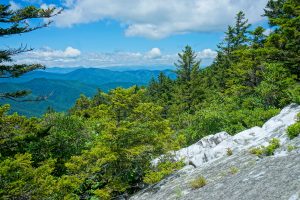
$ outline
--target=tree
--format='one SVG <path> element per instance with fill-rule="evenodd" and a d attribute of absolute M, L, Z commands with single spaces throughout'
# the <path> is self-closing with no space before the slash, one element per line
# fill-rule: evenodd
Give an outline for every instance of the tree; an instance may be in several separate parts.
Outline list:
<path fill-rule="evenodd" d="M 239 12 L 238 12 L 235 19 L 236 19 L 236 22 L 233 31 L 234 35 L 233 40 L 233 48 L 236 49 L 247 46 L 247 43 L 249 40 L 247 36 L 248 30 L 251 25 L 249 24 L 248 23 L 248 19 L 245 18 L 245 14 L 241 11 Z"/>
<path fill-rule="evenodd" d="M 275 29 L 268 39 L 268 44 L 270 47 L 274 47 L 280 50 L 280 55 L 277 59 L 283 63 L 291 72 L 291 73 L 296 75 L 299 81 L 300 75 L 300 28 L 300 4 L 299 0 L 270 0 L 266 7 L 264 16 L 267 16 L 269 19 L 269 23 L 271 27 L 275 28 Z"/>
<path fill-rule="evenodd" d="M 154 102 L 164 108 L 163 113 L 164 117 L 167 117 L 168 111 L 173 101 L 173 95 L 172 97 L 173 91 L 173 89 L 174 81 L 172 80 L 162 72 L 160 72 L 160 74 L 158 76 L 157 81 L 153 78 L 150 80 L 146 93 L 148 99 L 150 99 L 150 101 Z"/>
<path fill-rule="evenodd" d="M 174 64 L 177 68 L 176 72 L 177 76 L 177 85 L 175 89 L 175 95 L 177 100 L 178 98 L 179 110 L 180 113 L 183 110 L 190 112 L 193 112 L 193 101 L 197 100 L 199 94 L 194 90 L 198 88 L 197 84 L 198 85 L 200 74 L 200 62 L 201 61 L 197 60 L 197 56 L 190 46 L 186 46 L 182 53 L 178 54 L 179 58 L 178 62 Z"/>
<path fill-rule="evenodd" d="M 255 29 L 255 30 L 250 32 L 250 33 L 252 37 L 250 41 L 250 44 L 252 48 L 256 49 L 264 47 L 264 44 L 266 40 L 267 36 L 264 34 L 265 30 L 263 27 L 260 26 Z"/>
<path fill-rule="evenodd" d="M 51 23 L 51 21 L 35 25 L 31 25 L 35 20 L 40 19 L 49 18 L 60 13 L 56 8 L 49 8 L 45 9 L 37 8 L 33 6 L 29 6 L 15 10 L 11 10 L 11 5 L 0 4 L 0 37 L 10 36 L 30 32 L 41 28 L 46 27 Z M 44 69 L 45 66 L 38 64 L 10 64 L 14 61 L 12 57 L 22 53 L 27 52 L 33 50 L 32 48 L 27 48 L 27 46 L 22 46 L 15 49 L 11 48 L 0 50 L 0 78 L 15 78 L 19 77 L 28 72 L 38 69 Z M 18 101 L 18 98 L 24 97 L 31 92 L 26 90 L 22 90 L 20 91 L 1 93 L 0 91 L 0 98 L 10 99 L 13 100 Z M 39 97 L 33 100 L 39 101 L 48 97 Z M 32 23 L 27 22 L 31 19 Z"/>
<path fill-rule="evenodd" d="M 186 46 L 184 50 L 180 53 L 178 54 L 179 58 L 179 59 L 175 65 L 177 67 L 176 72 L 178 81 L 184 83 L 190 82 L 192 75 L 193 70 L 194 72 L 198 70 L 200 65 L 200 61 L 197 61 L 196 58 L 197 56 L 190 46 Z"/>
<path fill-rule="evenodd" d="M 218 45 L 218 54 L 216 59 L 213 65 L 214 70 L 214 74 L 219 84 L 219 88 L 224 89 L 226 84 L 226 80 L 228 76 L 227 71 L 230 67 L 233 64 L 239 62 L 239 57 L 233 52 L 235 51 L 246 48 L 249 41 L 248 34 L 248 30 L 250 26 L 247 19 L 245 19 L 245 14 L 241 11 L 237 13 L 235 20 L 235 25 L 233 26 L 228 26 L 228 28 L 226 32 L 225 33 L 225 37 L 223 41 Z"/>
<path fill-rule="evenodd" d="M 88 127 L 92 127 L 93 131 L 97 136 L 91 145 L 91 149 L 83 151 L 81 155 L 73 156 L 65 165 L 71 175 L 83 177 L 84 181 L 78 191 L 78 194 L 83 197 L 87 197 L 96 196 L 102 199 L 110 199 L 124 193 L 133 193 L 139 189 L 146 171 L 150 169 L 150 164 L 151 160 L 175 148 L 176 144 L 173 137 L 174 133 L 170 127 L 169 121 L 162 117 L 163 108 L 152 103 L 147 103 L 143 102 L 143 90 L 137 90 L 135 86 L 128 89 L 118 88 L 109 92 L 106 105 L 95 106 L 88 123 L 92 122 L 92 120 L 96 115 L 96 126 L 89 124 Z M 93 127 L 103 127 L 100 129 Z"/>

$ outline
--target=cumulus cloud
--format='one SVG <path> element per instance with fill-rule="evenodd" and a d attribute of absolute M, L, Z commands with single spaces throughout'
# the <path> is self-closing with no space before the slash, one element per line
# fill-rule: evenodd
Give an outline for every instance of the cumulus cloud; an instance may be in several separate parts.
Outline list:
<path fill-rule="evenodd" d="M 261 20 L 261 15 L 268 0 L 256 0 L 254 4 L 252 0 L 177 0 L 178 1 L 170 0 L 99 0 L 65 0 L 63 4 L 67 7 L 62 14 L 56 17 L 55 22 L 57 26 L 64 27 L 68 27 L 76 24 L 93 22 L 108 19 L 116 20 L 125 25 L 125 36 L 139 36 L 158 39 L 174 34 L 182 34 L 188 32 L 196 32 L 223 31 L 227 25 L 231 24 L 236 13 L 241 10 L 245 11 L 247 17 L 251 23 Z"/>
<path fill-rule="evenodd" d="M 25 54 L 27 58 L 38 60 L 40 59 L 41 61 L 44 60 L 62 59 L 65 58 L 73 58 L 77 57 L 82 54 L 81 53 L 80 50 L 77 49 L 72 47 L 68 47 L 64 50 L 54 50 L 48 47 L 34 51 L 29 52 Z"/>
<path fill-rule="evenodd" d="M 213 59 L 217 56 L 217 52 L 210 49 L 205 49 L 197 53 L 198 58 L 203 59 Z"/>
<path fill-rule="evenodd" d="M 161 50 L 158 48 L 152 48 L 151 50 L 147 52 L 146 56 L 148 56 L 150 58 L 155 59 L 160 58 L 162 54 L 161 55 Z"/>
<path fill-rule="evenodd" d="M 63 50 L 55 50 L 48 47 L 46 48 L 40 49 L 22 54 L 16 57 L 15 58 L 15 63 L 22 64 L 20 63 L 25 63 L 29 64 L 34 63 L 40 63 L 50 67 L 54 66 L 59 67 L 76 67 L 80 66 L 95 67 L 124 66 L 172 66 L 177 61 L 178 57 L 177 53 L 171 54 L 165 54 L 158 48 L 153 48 L 148 51 L 144 52 L 123 52 L 101 53 L 81 53 L 81 51 L 77 49 L 72 47 L 68 47 Z M 202 60 L 202 66 L 205 66 L 211 63 L 211 61 L 216 57 L 216 52 L 210 49 L 204 49 L 204 50 L 197 52 L 197 57 Z"/>

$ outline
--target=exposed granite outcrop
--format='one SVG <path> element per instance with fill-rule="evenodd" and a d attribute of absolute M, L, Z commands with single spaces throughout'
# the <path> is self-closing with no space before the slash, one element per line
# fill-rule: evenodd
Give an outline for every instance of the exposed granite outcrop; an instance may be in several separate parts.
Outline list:
<path fill-rule="evenodd" d="M 255 199 L 274 200 L 295 200 L 300 199 L 300 136 L 292 140 L 288 139 L 286 132 L 286 128 L 290 125 L 296 122 L 296 116 L 300 111 L 300 105 L 292 104 L 282 110 L 279 114 L 268 121 L 261 127 L 255 127 L 231 136 L 225 132 L 218 133 L 204 138 L 195 144 L 181 150 L 174 152 L 176 159 L 184 159 L 187 163 L 192 161 L 198 168 L 188 165 L 182 169 L 166 178 L 157 184 L 148 187 L 134 195 L 129 199 L 134 200 L 166 200 L 170 199 L 198 200 L 209 200 L 214 199 L 219 200 L 251 200 Z M 249 153 L 250 148 L 262 145 L 267 145 L 271 138 L 279 138 L 282 146 L 276 150 L 275 155 L 261 158 Z M 190 187 L 190 182 L 199 176 L 204 176 L 208 184 L 201 188 L 194 190 Z M 229 156 L 226 154 L 228 148 L 232 149 L 233 155 Z M 288 146 L 296 147 L 296 149 L 288 152 Z M 158 163 L 158 159 L 155 159 L 152 164 Z"/>

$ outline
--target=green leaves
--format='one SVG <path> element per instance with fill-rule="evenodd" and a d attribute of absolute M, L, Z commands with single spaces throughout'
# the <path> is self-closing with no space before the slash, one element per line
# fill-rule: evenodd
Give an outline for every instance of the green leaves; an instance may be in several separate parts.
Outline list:
<path fill-rule="evenodd" d="M 300 135 L 300 115 L 298 112 L 297 118 L 297 122 L 294 124 L 288 127 L 287 132 L 289 138 L 292 139 L 293 139 L 299 135 Z"/>
<path fill-rule="evenodd" d="M 1 186 L 0 191 L 0 196 L 8 199 L 21 198 L 29 198 L 34 199 L 47 198 L 53 195 L 55 191 L 55 186 L 56 182 L 55 178 L 51 175 L 55 161 L 53 160 L 48 160 L 42 163 L 39 167 L 35 168 L 32 166 L 31 155 L 27 153 L 23 154 L 17 154 L 12 158 L 8 158 L 0 162 L 0 174 L 1 178 L 0 182 Z"/>

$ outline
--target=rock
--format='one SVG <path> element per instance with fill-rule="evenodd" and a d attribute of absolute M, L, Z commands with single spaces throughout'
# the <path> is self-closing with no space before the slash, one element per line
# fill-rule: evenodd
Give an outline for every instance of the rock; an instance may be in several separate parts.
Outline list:
<path fill-rule="evenodd" d="M 183 199 L 197 200 L 198 199 L 246 200 L 259 199 L 269 200 L 280 199 L 295 200 L 300 199 L 300 136 L 290 141 L 287 137 L 286 132 L 287 127 L 296 122 L 296 116 L 300 111 L 300 105 L 292 104 L 285 108 L 276 116 L 267 121 L 262 127 L 255 127 L 241 132 L 233 136 L 223 132 L 208 136 L 196 143 L 173 153 L 177 160 L 184 159 L 187 164 L 192 161 L 197 167 L 197 169 L 190 165 L 185 167 L 157 184 L 150 186 L 134 195 L 129 199 L 134 200 Z M 278 138 L 281 142 L 281 147 L 276 151 L 275 156 L 260 158 L 249 153 L 250 148 L 268 144 L 269 140 L 273 138 Z M 204 176 L 207 181 L 207 185 L 201 188 L 194 190 L 191 189 L 190 182 L 199 176 Z M 295 150 L 288 152 L 287 148 L 288 144 L 297 147 Z M 229 156 L 226 153 L 228 148 L 232 149 L 233 155 Z M 159 158 L 153 161 L 153 165 L 159 162 Z"/>

